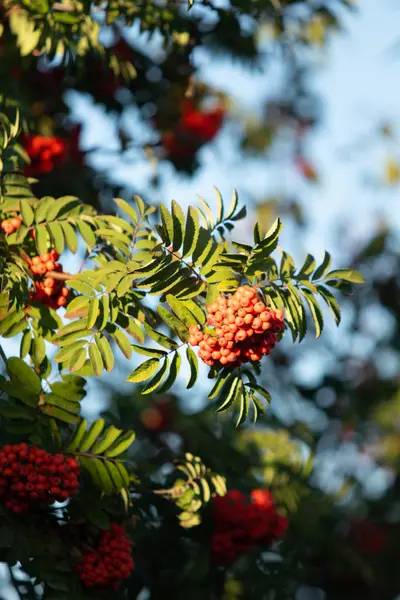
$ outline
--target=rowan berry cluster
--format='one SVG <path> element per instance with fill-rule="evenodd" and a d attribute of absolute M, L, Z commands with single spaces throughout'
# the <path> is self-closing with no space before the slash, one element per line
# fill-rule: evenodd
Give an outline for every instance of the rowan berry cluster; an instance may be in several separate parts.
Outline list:
<path fill-rule="evenodd" d="M 77 571 L 81 580 L 85 587 L 90 588 L 100 588 L 102 589 L 111 588 L 115 590 L 119 588 L 123 580 L 129 578 L 134 566 L 134 563 L 131 556 L 132 545 L 123 527 L 115 523 L 112 523 L 109 531 L 102 532 L 100 536 L 97 548 L 83 554 L 77 566 Z"/>
<path fill-rule="evenodd" d="M 35 289 L 31 295 L 31 300 L 41 302 L 54 309 L 61 307 L 66 305 L 69 292 L 68 288 L 64 286 L 62 281 L 59 281 L 50 276 L 40 280 L 34 280 Z M 30 268 L 33 274 L 42 277 L 49 272 L 62 272 L 62 265 L 58 263 L 59 253 L 54 249 L 48 253 L 38 256 L 33 257 L 31 261 Z"/>
<path fill-rule="evenodd" d="M 61 454 L 52 455 L 46 451 L 35 446 L 29 446 L 25 443 L 11 445 L 5 445 L 0 451 L 0 497 L 6 508 L 16 513 L 25 512 L 33 503 L 44 502 L 49 505 L 56 501 L 65 501 L 79 489 L 79 464 L 74 458 L 66 458 Z"/>
<path fill-rule="evenodd" d="M 235 293 L 228 298 L 222 295 L 214 303 L 207 307 L 207 324 L 214 327 L 215 336 L 208 333 L 204 333 L 196 326 L 189 327 L 189 344 L 200 347 L 198 355 L 207 365 L 212 366 L 218 363 L 224 366 L 228 365 L 234 367 L 250 361 L 258 361 L 265 355 L 269 354 L 280 338 L 284 325 L 283 319 L 284 315 L 283 310 L 277 310 L 267 307 L 258 297 L 255 290 L 249 286 L 240 286 Z"/>
<path fill-rule="evenodd" d="M 13 217 L 13 218 L 5 220 L 2 221 L 1 226 L 1 227 L 6 234 L 11 234 L 15 232 L 21 225 L 22 224 L 22 220 L 21 219 L 17 217 Z"/>
<path fill-rule="evenodd" d="M 282 537 L 288 525 L 287 518 L 277 513 L 272 495 L 267 490 L 252 490 L 249 500 L 243 493 L 236 490 L 232 490 L 222 497 L 217 495 L 213 500 L 213 532 L 211 546 L 213 561 L 218 565 L 227 566 L 233 563 L 239 556 L 248 552 L 257 545 L 267 546 Z"/>

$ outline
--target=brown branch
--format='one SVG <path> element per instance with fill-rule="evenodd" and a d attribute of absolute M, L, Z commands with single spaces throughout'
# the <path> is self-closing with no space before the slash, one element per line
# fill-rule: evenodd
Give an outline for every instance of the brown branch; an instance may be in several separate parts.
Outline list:
<path fill-rule="evenodd" d="M 0 355 L 3 360 L 5 365 L 7 364 L 7 357 L 1 345 L 0 346 Z"/>
<path fill-rule="evenodd" d="M 63 281 L 67 281 L 72 279 L 76 279 L 76 276 L 72 274 L 65 272 L 49 271 L 48 270 L 44 276 L 46 278 L 50 277 L 54 279 L 54 280 Z"/>

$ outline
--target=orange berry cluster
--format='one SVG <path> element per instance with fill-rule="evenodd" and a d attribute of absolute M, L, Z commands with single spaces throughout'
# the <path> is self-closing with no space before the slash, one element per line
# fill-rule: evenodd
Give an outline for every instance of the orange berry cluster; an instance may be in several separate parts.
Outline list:
<path fill-rule="evenodd" d="M 214 303 L 207 307 L 207 324 L 214 327 L 215 336 L 201 331 L 196 325 L 189 328 L 189 344 L 200 347 L 198 355 L 207 365 L 212 366 L 218 363 L 224 366 L 228 365 L 234 367 L 250 361 L 258 361 L 265 355 L 269 354 L 276 344 L 284 327 L 284 312 L 280 309 L 276 310 L 268 307 L 259 299 L 254 289 L 249 286 L 241 286 L 228 298 L 220 295 Z"/>
<path fill-rule="evenodd" d="M 51 504 L 56 501 L 65 501 L 79 489 L 79 464 L 74 458 L 66 458 L 61 454 L 52 455 L 46 451 L 35 446 L 30 447 L 25 443 L 11 445 L 5 445 L 0 451 L 0 497 L 8 509 L 16 513 L 26 512 L 33 503 L 44 502 Z"/>
<path fill-rule="evenodd" d="M 54 309 L 66 305 L 69 292 L 68 288 L 64 286 L 62 282 L 57 280 L 50 276 L 40 281 L 35 280 L 35 290 L 31 295 L 31 300 L 41 302 Z M 36 256 L 32 259 L 30 268 L 33 274 L 43 276 L 48 272 L 62 272 L 62 264 L 55 262 L 59 258 L 59 254 L 54 248 L 50 253 L 46 253 L 41 256 Z"/>
<path fill-rule="evenodd" d="M 115 523 L 112 523 L 109 531 L 102 532 L 100 536 L 97 548 L 83 554 L 77 566 L 77 571 L 81 580 L 85 587 L 90 588 L 111 588 L 115 590 L 119 588 L 123 580 L 128 578 L 133 570 L 134 564 L 131 555 L 132 545 L 123 527 Z"/>
<path fill-rule="evenodd" d="M 11 234 L 17 230 L 21 225 L 22 224 L 22 220 L 21 219 L 17 217 L 13 217 L 13 218 L 5 220 L 2 221 L 1 226 L 1 227 L 6 234 Z"/>

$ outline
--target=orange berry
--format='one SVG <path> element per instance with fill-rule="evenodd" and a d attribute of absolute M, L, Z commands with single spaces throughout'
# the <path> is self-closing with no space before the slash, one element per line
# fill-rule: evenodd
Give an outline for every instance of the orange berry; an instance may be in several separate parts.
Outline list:
<path fill-rule="evenodd" d="M 50 255 L 49 253 L 45 253 L 40 257 L 42 262 L 45 263 L 50 260 Z"/>
<path fill-rule="evenodd" d="M 42 275 L 44 275 L 47 271 L 47 270 L 46 266 L 42 263 L 38 265 L 36 270 L 37 274 Z"/>
<path fill-rule="evenodd" d="M 20 218 L 16 217 L 15 217 L 11 219 L 10 222 L 14 229 L 14 230 L 18 229 L 21 225 L 22 224 L 22 220 Z"/>
<path fill-rule="evenodd" d="M 247 314 L 245 309 L 244 308 L 240 308 L 237 313 L 239 317 L 240 317 L 244 318 L 246 314 Z"/>
<path fill-rule="evenodd" d="M 46 287 L 46 285 L 43 289 L 44 293 L 48 296 L 54 295 L 53 294 L 53 289 L 50 287 Z"/>
<path fill-rule="evenodd" d="M 53 261 L 57 261 L 60 255 L 58 251 L 54 249 L 53 248 L 50 252 L 50 257 Z"/>
<path fill-rule="evenodd" d="M 244 323 L 247 325 L 251 324 L 253 320 L 253 318 L 252 314 L 248 313 L 247 313 L 244 318 Z"/>
<path fill-rule="evenodd" d="M 233 333 L 236 333 L 238 329 L 239 328 L 235 325 L 237 324 L 230 324 L 229 327 L 229 331 Z"/>
<path fill-rule="evenodd" d="M 261 320 L 264 322 L 266 322 L 270 320 L 271 318 L 271 316 L 269 312 L 267 311 L 263 311 L 260 315 Z"/>
<path fill-rule="evenodd" d="M 216 322 L 221 322 L 223 320 L 223 316 L 221 312 L 219 311 L 218 310 L 215 314 L 214 318 Z"/>
<path fill-rule="evenodd" d="M 221 364 L 224 365 L 228 363 L 228 360 L 226 356 L 221 356 L 220 361 Z"/>
<path fill-rule="evenodd" d="M 254 335 L 254 332 L 252 328 L 249 328 L 246 332 L 247 337 L 250 337 Z"/>
<path fill-rule="evenodd" d="M 47 271 L 54 271 L 55 267 L 55 264 L 53 260 L 47 260 L 45 263 Z"/>
<path fill-rule="evenodd" d="M 230 354 L 230 350 L 226 348 L 222 348 L 220 351 L 221 355 L 221 357 L 225 357 L 229 355 Z"/>
<path fill-rule="evenodd" d="M 8 229 L 8 222 L 7 220 L 3 220 L 1 224 L 1 227 L 6 233 Z"/>
<path fill-rule="evenodd" d="M 215 360 L 219 360 L 221 358 L 221 354 L 220 351 L 213 351 L 212 354 L 212 358 Z"/>
<path fill-rule="evenodd" d="M 261 328 L 262 324 L 262 322 L 260 318 L 256 317 L 257 318 L 254 318 L 252 325 L 253 329 L 255 329 L 256 330 Z"/>
<path fill-rule="evenodd" d="M 61 296 L 57 299 L 57 304 L 59 307 L 64 306 L 66 305 L 67 301 L 65 297 Z"/>
<path fill-rule="evenodd" d="M 254 306 L 254 311 L 257 313 L 262 313 L 265 309 L 266 308 L 263 302 L 257 302 Z"/>
<path fill-rule="evenodd" d="M 223 331 L 221 327 L 216 327 L 215 332 L 217 336 L 217 337 L 222 336 L 224 332 Z"/>
<path fill-rule="evenodd" d="M 51 277 L 49 277 L 45 279 L 43 283 L 44 283 L 44 286 L 50 288 L 54 287 L 55 284 L 55 280 Z"/>
<path fill-rule="evenodd" d="M 244 293 L 244 296 L 250 299 L 254 298 L 255 295 L 255 291 L 251 288 L 247 288 Z"/>
<path fill-rule="evenodd" d="M 226 345 L 227 341 L 225 337 L 223 336 L 221 337 L 219 337 L 217 341 L 218 341 L 218 344 L 222 347 L 224 347 Z"/>
<path fill-rule="evenodd" d="M 189 336 L 189 340 L 188 340 L 190 345 L 196 346 L 197 344 L 197 342 L 194 336 Z"/>
<path fill-rule="evenodd" d="M 58 272 L 61 272 L 62 270 L 62 265 L 59 263 L 55 263 L 54 270 Z"/>
<path fill-rule="evenodd" d="M 275 312 L 276 318 L 280 320 L 283 320 L 284 316 L 284 311 L 281 309 L 277 309 Z"/>
<path fill-rule="evenodd" d="M 40 262 L 42 262 L 40 257 L 39 256 L 35 256 L 34 258 L 33 256 L 32 263 L 34 265 L 38 265 L 42 263 Z"/>
<path fill-rule="evenodd" d="M 235 362 L 236 358 L 236 357 L 235 353 L 232 352 L 228 355 L 227 360 L 228 358 L 228 362 Z"/>
<path fill-rule="evenodd" d="M 246 331 L 242 329 L 243 330 L 240 330 L 236 333 L 235 338 L 236 341 L 241 341 L 245 340 L 247 336 Z"/>
<path fill-rule="evenodd" d="M 60 293 L 63 297 L 67 298 L 69 295 L 69 289 L 65 286 L 61 288 Z"/>
<path fill-rule="evenodd" d="M 244 324 L 244 319 L 240 317 L 236 317 L 235 322 L 236 326 L 238 327 L 242 327 Z"/>
<path fill-rule="evenodd" d="M 272 325 L 268 322 L 263 322 L 262 325 L 263 332 L 264 331 L 268 330 L 271 326 Z"/>
<path fill-rule="evenodd" d="M 192 326 L 190 326 L 188 330 L 189 332 L 189 334 L 194 334 L 198 332 L 198 327 L 194 325 Z"/>
<path fill-rule="evenodd" d="M 240 301 L 240 305 L 243 307 L 248 307 L 250 304 L 250 299 L 246 297 L 242 297 Z"/>

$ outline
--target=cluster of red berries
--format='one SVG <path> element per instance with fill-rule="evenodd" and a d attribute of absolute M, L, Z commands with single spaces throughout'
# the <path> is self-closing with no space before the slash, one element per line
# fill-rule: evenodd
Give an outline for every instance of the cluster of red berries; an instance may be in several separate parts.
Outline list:
<path fill-rule="evenodd" d="M 34 176 L 52 171 L 56 167 L 61 166 L 70 160 L 81 164 L 83 156 L 79 148 L 79 138 L 81 127 L 77 125 L 70 133 L 68 139 L 52 136 L 30 135 L 25 135 L 22 140 L 23 146 L 32 162 L 25 167 L 25 174 L 28 178 Z"/>
<path fill-rule="evenodd" d="M 79 489 L 79 464 L 74 458 L 66 458 L 61 454 L 52 455 L 46 451 L 35 446 L 29 446 L 25 443 L 11 445 L 5 445 L 0 451 L 0 497 L 7 509 L 17 513 L 25 512 L 33 503 L 44 502 L 51 504 L 56 501 L 65 501 Z"/>
<path fill-rule="evenodd" d="M 109 531 L 102 532 L 100 536 L 97 548 L 83 554 L 77 566 L 77 571 L 81 580 L 86 588 L 111 588 L 115 590 L 119 588 L 123 580 L 129 578 L 134 566 L 134 563 L 131 556 L 132 546 L 130 539 L 127 536 L 123 527 L 115 523 L 112 523 Z"/>
<path fill-rule="evenodd" d="M 216 496 L 213 500 L 213 532 L 211 546 L 213 561 L 218 565 L 226 566 L 232 564 L 239 556 L 248 552 L 257 545 L 269 545 L 282 537 L 288 525 L 288 520 L 277 512 L 272 495 L 267 490 L 253 490 L 249 499 L 239 491 L 233 490 L 222 497 Z"/>
<path fill-rule="evenodd" d="M 205 143 L 209 142 L 216 136 L 222 125 L 226 109 L 221 106 L 209 111 L 202 111 L 196 108 L 191 100 L 184 100 L 181 105 L 181 113 L 178 125 L 176 131 L 168 131 L 163 134 L 163 146 L 171 157 L 186 157 L 194 154 Z"/>
<path fill-rule="evenodd" d="M 21 225 L 22 224 L 22 220 L 21 219 L 17 217 L 13 217 L 13 218 L 5 220 L 2 221 L 1 226 L 1 227 L 6 234 L 11 234 L 17 230 Z"/>
<path fill-rule="evenodd" d="M 241 286 L 228 298 L 220 295 L 214 303 L 207 307 L 207 324 L 214 327 L 215 337 L 208 333 L 204 333 L 196 326 L 189 327 L 189 344 L 200 347 L 198 355 L 207 365 L 212 366 L 218 363 L 224 366 L 228 365 L 235 367 L 247 362 L 260 360 L 263 355 L 269 354 L 276 344 L 284 328 L 284 312 L 280 309 L 276 310 L 268 307 L 259 299 L 254 289 L 249 286 Z"/>
<path fill-rule="evenodd" d="M 62 281 L 58 281 L 49 275 L 42 280 L 34 280 L 35 289 L 31 295 L 30 300 L 41 302 L 54 309 L 66 305 L 69 292 L 68 288 L 64 286 Z M 43 276 L 48 272 L 62 272 L 62 265 L 56 262 L 59 257 L 59 253 L 54 249 L 48 253 L 38 256 L 33 257 L 31 261 L 30 268 L 34 275 Z"/>

